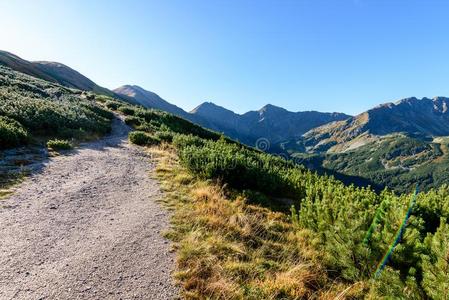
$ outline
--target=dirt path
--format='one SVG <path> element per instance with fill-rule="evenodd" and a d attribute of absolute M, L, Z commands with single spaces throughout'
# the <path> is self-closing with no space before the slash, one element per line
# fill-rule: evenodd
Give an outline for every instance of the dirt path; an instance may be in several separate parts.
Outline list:
<path fill-rule="evenodd" d="M 173 265 L 173 257 L 169 250 L 169 244 L 159 233 L 168 227 L 167 214 L 156 201 L 160 196 L 158 184 L 147 176 L 151 166 L 149 159 L 141 150 L 129 145 L 126 140 L 128 129 L 121 121 L 115 120 L 111 137 L 96 142 L 87 144 L 67 155 L 51 159 L 42 171 L 25 181 L 12 196 L 5 200 L 0 200 L 0 299 L 173 299 L 177 293 L 170 276 Z"/>

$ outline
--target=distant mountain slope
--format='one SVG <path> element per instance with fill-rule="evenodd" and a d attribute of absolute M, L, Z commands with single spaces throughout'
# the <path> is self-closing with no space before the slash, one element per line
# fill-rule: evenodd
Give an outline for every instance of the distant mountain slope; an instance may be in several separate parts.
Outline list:
<path fill-rule="evenodd" d="M 346 120 L 327 124 L 313 129 L 304 134 L 303 137 L 287 145 L 286 152 L 310 168 L 347 176 L 365 179 L 372 185 L 380 189 L 388 187 L 398 192 L 407 192 L 418 182 L 423 190 L 449 183 L 449 156 L 448 152 L 449 130 L 449 98 L 436 97 L 432 99 L 407 98 L 396 102 L 383 104 Z"/>
<path fill-rule="evenodd" d="M 239 122 L 240 116 L 232 111 L 225 108 L 217 105 L 211 102 L 205 102 L 189 112 L 190 119 L 195 121 L 199 124 L 210 129 L 220 132 L 234 139 L 238 140 L 251 146 L 254 146 L 253 137 L 245 131 L 240 130 Z"/>
<path fill-rule="evenodd" d="M 78 72 L 63 64 L 55 62 L 37 61 L 38 62 L 33 62 L 37 67 L 47 74 L 51 75 L 59 84 L 77 89 L 91 91 L 96 93 L 114 96 L 111 91 L 96 84 L 91 80 Z"/>
<path fill-rule="evenodd" d="M 11 53 L 4 51 L 0 50 L 0 64 L 8 67 L 13 70 L 33 76 L 50 82 L 57 83 L 57 81 L 49 75 L 43 71 L 36 65 L 31 62 L 24 60 L 17 56 Z"/>
<path fill-rule="evenodd" d="M 415 136 L 427 136 L 432 137 L 449 135 L 449 98 L 439 97 L 418 99 L 414 97 L 403 99 L 395 103 L 387 103 L 376 107 L 344 121 L 328 124 L 311 130 L 304 135 L 304 144 L 310 152 L 320 152 L 330 150 L 336 152 L 361 146 L 378 137 L 394 133 L 404 133 Z"/>
<path fill-rule="evenodd" d="M 78 72 L 63 64 L 55 62 L 44 62 L 46 61 L 31 62 L 23 59 L 11 53 L 0 50 L 0 65 L 4 65 L 16 71 L 24 73 L 41 79 L 66 86 L 72 88 L 89 91 L 110 96 L 115 96 L 113 92 L 96 84 L 91 80 Z"/>
<path fill-rule="evenodd" d="M 131 99 L 145 107 L 150 108 L 154 108 L 169 112 L 182 117 L 188 117 L 188 113 L 179 107 L 168 102 L 155 93 L 146 90 L 136 85 L 125 85 L 120 87 L 113 90 L 113 92 L 121 96 L 126 98 Z"/>
<path fill-rule="evenodd" d="M 240 116 L 232 111 L 225 108 L 217 105 L 211 102 L 204 102 L 191 111 L 190 110 L 190 114 L 201 117 L 205 119 L 210 122 L 212 126 L 216 127 L 215 129 L 219 130 L 220 128 L 224 129 L 226 128 L 230 129 L 234 128 L 238 125 L 238 121 Z"/>
<path fill-rule="evenodd" d="M 439 137 L 431 138 L 413 137 L 400 133 L 394 133 L 383 136 L 373 137 L 364 141 L 360 146 L 342 151 L 333 151 L 310 154 L 297 152 L 291 154 L 296 160 L 311 169 L 327 172 L 348 183 L 354 183 L 358 185 L 365 185 L 369 184 L 379 190 L 386 187 L 401 193 L 410 192 L 415 184 L 419 184 L 421 189 L 425 190 L 438 187 L 449 182 L 449 154 L 448 149 L 449 137 Z"/>
<path fill-rule="evenodd" d="M 231 137 L 239 139 L 247 143 L 253 143 L 260 138 L 264 138 L 274 144 L 293 138 L 298 138 L 307 131 L 315 127 L 331 122 L 350 118 L 350 116 L 342 113 L 325 113 L 313 111 L 299 112 L 291 112 L 283 108 L 268 104 L 257 111 L 251 111 L 241 115 L 235 113 L 212 103 L 206 102 L 194 109 L 191 114 L 199 116 L 213 124 L 213 129 L 229 133 Z"/>

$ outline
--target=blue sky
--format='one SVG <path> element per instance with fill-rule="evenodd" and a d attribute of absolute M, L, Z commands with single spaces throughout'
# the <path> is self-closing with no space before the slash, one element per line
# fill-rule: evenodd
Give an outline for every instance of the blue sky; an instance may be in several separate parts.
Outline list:
<path fill-rule="evenodd" d="M 103 1 L 44 1 L 0 0 L 0 49 L 10 51 L 28 60 L 52 60 L 64 63 L 79 71 L 99 84 L 112 89 L 124 84 L 137 84 L 188 110 L 205 101 L 211 101 L 240 113 L 257 109 L 268 102 L 294 111 L 307 110 L 339 111 L 351 114 L 359 113 L 377 104 L 411 96 L 449 96 L 449 1 L 415 0 L 315 0 L 305 1 L 219 0 Z"/>

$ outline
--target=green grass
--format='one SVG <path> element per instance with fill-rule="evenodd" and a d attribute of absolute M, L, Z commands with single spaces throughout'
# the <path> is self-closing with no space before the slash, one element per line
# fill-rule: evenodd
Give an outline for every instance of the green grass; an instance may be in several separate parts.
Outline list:
<path fill-rule="evenodd" d="M 67 140 L 54 139 L 47 141 L 47 147 L 52 150 L 69 150 L 73 148 L 73 146 L 71 142 Z"/>

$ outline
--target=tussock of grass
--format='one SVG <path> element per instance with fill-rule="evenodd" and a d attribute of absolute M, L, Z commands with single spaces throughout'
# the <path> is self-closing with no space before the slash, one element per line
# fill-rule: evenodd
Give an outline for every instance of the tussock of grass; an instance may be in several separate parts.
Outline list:
<path fill-rule="evenodd" d="M 241 195 L 228 192 L 226 188 L 209 181 L 201 181 L 195 178 L 179 165 L 177 155 L 166 146 L 163 150 L 155 146 L 149 150 L 157 162 L 155 175 L 161 181 L 166 197 L 165 202 L 174 209 L 171 230 L 165 235 L 174 242 L 177 255 L 177 271 L 175 276 L 181 285 L 183 296 L 188 299 L 290 299 L 327 298 L 331 295 L 335 297 L 348 286 L 333 287 L 319 263 L 312 259 L 316 253 L 310 248 L 305 248 L 305 254 L 301 247 L 311 244 L 304 242 L 305 234 L 300 234 L 284 213 L 272 211 L 266 208 L 249 204 L 247 199 Z M 331 286 L 337 292 L 325 294 Z"/>
<path fill-rule="evenodd" d="M 71 142 L 67 140 L 54 139 L 47 141 L 47 147 L 52 150 L 58 151 L 59 150 L 69 150 L 73 148 L 73 146 Z"/>
<path fill-rule="evenodd" d="M 14 185 L 15 186 L 20 183 L 24 179 L 25 173 L 16 173 L 12 174 L 10 173 L 6 173 L 4 174 L 0 174 L 0 200 L 7 197 L 8 196 L 13 193 L 14 189 Z"/>
<path fill-rule="evenodd" d="M 4 198 L 12 193 L 12 190 L 8 189 L 0 189 L 0 200 Z"/>

